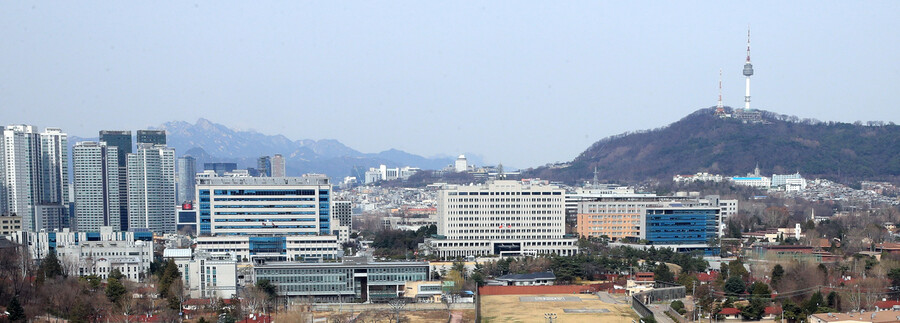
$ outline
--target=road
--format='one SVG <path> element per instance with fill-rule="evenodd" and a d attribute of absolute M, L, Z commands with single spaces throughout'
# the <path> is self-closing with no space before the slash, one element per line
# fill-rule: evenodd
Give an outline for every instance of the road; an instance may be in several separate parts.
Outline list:
<path fill-rule="evenodd" d="M 664 313 L 669 307 L 668 305 L 658 304 L 650 304 L 646 306 L 652 311 L 657 322 L 664 323 L 677 323 Z"/>

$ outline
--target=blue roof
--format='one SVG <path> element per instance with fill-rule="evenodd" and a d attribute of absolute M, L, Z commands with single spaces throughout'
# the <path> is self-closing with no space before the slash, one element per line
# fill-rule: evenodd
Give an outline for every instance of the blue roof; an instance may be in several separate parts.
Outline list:
<path fill-rule="evenodd" d="M 762 180 L 762 177 L 734 177 L 731 179 L 736 180 Z"/>

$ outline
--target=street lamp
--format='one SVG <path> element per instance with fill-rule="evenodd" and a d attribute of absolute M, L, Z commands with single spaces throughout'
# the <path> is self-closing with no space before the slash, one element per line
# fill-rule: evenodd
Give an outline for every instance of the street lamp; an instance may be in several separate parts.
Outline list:
<path fill-rule="evenodd" d="M 548 323 L 553 323 L 556 318 L 557 320 L 557 314 L 555 313 L 545 313 L 544 315 L 547 320 Z"/>

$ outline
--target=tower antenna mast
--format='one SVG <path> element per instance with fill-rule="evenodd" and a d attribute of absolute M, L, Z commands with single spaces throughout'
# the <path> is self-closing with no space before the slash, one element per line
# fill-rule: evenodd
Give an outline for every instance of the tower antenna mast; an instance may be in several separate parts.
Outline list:
<path fill-rule="evenodd" d="M 753 67 L 751 63 L 750 54 L 750 29 L 748 26 L 747 52 L 747 55 L 745 64 L 743 70 L 743 74 L 746 78 L 745 101 L 745 105 L 744 109 L 749 112 L 750 108 L 750 77 L 754 74 Z"/>

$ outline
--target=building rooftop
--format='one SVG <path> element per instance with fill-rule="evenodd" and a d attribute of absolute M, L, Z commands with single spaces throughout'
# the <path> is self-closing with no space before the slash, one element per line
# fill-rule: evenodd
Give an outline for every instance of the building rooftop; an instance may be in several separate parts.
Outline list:
<path fill-rule="evenodd" d="M 192 254 L 192 250 L 188 248 L 181 249 L 171 248 L 166 248 L 163 253 L 163 257 L 166 258 L 191 258 Z"/>
<path fill-rule="evenodd" d="M 304 185 L 325 185 L 329 184 L 329 179 L 326 175 L 312 174 L 308 174 L 300 177 L 221 177 L 197 178 L 197 185 L 246 185 L 269 186 Z"/>
<path fill-rule="evenodd" d="M 496 278 L 497 280 L 520 281 L 526 281 L 543 279 L 550 280 L 555 280 L 556 276 L 551 272 L 537 272 L 539 273 L 521 274 L 514 274 L 504 275 Z"/>
<path fill-rule="evenodd" d="M 364 257 L 344 257 L 341 262 L 308 263 L 298 262 L 269 262 L 261 265 L 257 265 L 257 268 L 286 268 L 309 267 L 318 267 L 322 268 L 335 267 L 360 266 L 373 267 L 421 266 L 429 266 L 429 262 L 376 262 Z"/>

